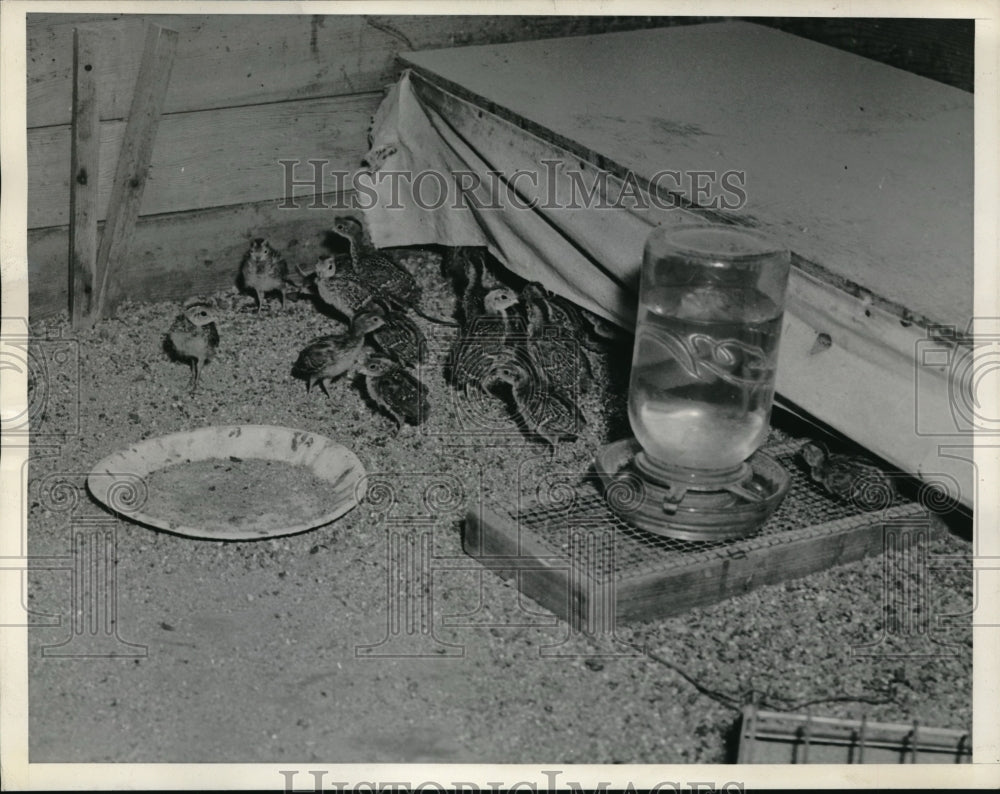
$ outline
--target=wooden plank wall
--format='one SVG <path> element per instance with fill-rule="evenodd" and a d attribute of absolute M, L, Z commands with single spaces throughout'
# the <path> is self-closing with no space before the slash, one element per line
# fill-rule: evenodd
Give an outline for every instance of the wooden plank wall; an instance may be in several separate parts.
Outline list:
<path fill-rule="evenodd" d="M 133 253 L 122 267 L 123 291 L 130 297 L 175 299 L 232 285 L 247 238 L 263 233 L 294 252 L 293 260 L 309 264 L 319 252 L 331 211 L 278 208 L 285 186 L 280 159 L 326 159 L 330 168 L 352 171 L 360 166 L 371 115 L 398 73 L 396 55 L 406 51 L 695 23 L 707 18 L 674 17 L 219 15 L 114 15 L 36 13 L 27 16 L 28 228 L 29 307 L 34 319 L 67 310 L 67 286 L 73 29 L 81 24 L 97 31 L 102 41 L 98 69 L 101 129 L 97 217 L 104 219 L 147 24 L 151 21 L 179 32 L 179 45 L 137 226 Z M 898 61 L 918 51 L 922 63 L 971 64 L 971 33 L 956 22 L 948 29 L 919 27 L 923 20 L 855 22 L 850 25 L 775 19 L 774 24 L 873 57 L 886 52 Z M 296 194 L 312 195 L 312 187 L 299 187 Z M 915 49 L 902 43 L 911 40 L 922 45 Z"/>
<path fill-rule="evenodd" d="M 496 16 L 335 16 L 112 15 L 44 13 L 27 15 L 27 106 L 29 186 L 28 204 L 29 300 L 32 319 L 66 311 L 73 28 L 82 25 L 97 31 L 102 41 L 98 69 L 101 129 L 97 218 L 104 220 L 147 24 L 152 22 L 179 32 L 179 46 L 140 210 L 133 252 L 122 268 L 124 294 L 136 298 L 177 298 L 234 284 L 240 256 L 249 237 L 265 233 L 283 248 L 294 248 L 293 260 L 309 264 L 319 252 L 332 212 L 308 209 L 307 199 L 298 210 L 277 209 L 286 184 L 281 159 L 328 160 L 327 169 L 356 170 L 365 151 L 369 122 L 387 87 L 398 77 L 397 54 L 401 51 L 542 38 L 695 22 L 699 18 Z M 295 194 L 312 196 L 313 187 L 296 187 Z"/>

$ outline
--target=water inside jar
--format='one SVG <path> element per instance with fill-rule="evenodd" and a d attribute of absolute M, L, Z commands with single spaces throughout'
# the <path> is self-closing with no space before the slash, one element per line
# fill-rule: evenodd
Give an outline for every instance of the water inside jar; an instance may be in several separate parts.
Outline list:
<path fill-rule="evenodd" d="M 633 431 L 646 453 L 665 464 L 701 469 L 720 469 L 736 466 L 748 458 L 765 440 L 773 394 L 782 312 L 770 297 L 752 287 L 719 283 L 696 286 L 654 286 L 646 290 L 639 311 L 630 389 L 629 416 Z"/>

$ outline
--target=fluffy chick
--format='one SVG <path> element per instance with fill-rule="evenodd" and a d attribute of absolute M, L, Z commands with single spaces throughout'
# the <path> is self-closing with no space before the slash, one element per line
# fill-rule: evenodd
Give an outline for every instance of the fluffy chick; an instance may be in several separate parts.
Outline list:
<path fill-rule="evenodd" d="M 476 386 L 483 386 L 481 379 L 497 357 L 505 353 L 512 345 L 510 338 L 512 334 L 510 311 L 519 301 L 515 291 L 505 288 L 498 288 L 489 291 L 483 299 L 483 312 L 467 329 L 465 334 L 457 342 L 452 353 L 451 381 L 454 388 L 469 392 Z"/>
<path fill-rule="evenodd" d="M 610 345 L 631 345 L 632 339 L 630 335 L 613 323 L 585 309 L 580 309 L 580 313 L 587 325 L 590 334 L 584 337 L 584 343 L 590 350 L 602 351 Z"/>
<path fill-rule="evenodd" d="M 429 412 L 429 406 L 426 387 L 415 377 L 392 360 L 383 356 L 369 354 L 359 363 L 358 370 L 364 374 L 366 391 L 371 400 L 397 423 L 397 430 L 402 428 L 406 421 L 416 426 L 425 419 Z"/>
<path fill-rule="evenodd" d="M 448 264 L 449 272 L 460 292 L 461 322 L 463 330 L 467 332 L 478 318 L 484 313 L 484 299 L 489 290 L 484 286 L 485 254 L 483 250 L 463 247 L 454 250 Z"/>
<path fill-rule="evenodd" d="M 892 480 L 882 469 L 864 457 L 830 453 L 821 442 L 806 442 L 797 452 L 809 468 L 811 479 L 821 485 L 826 492 L 841 500 L 852 504 L 866 511 L 885 509 L 895 501 L 897 493 Z"/>
<path fill-rule="evenodd" d="M 529 354 L 557 387 L 571 394 L 585 393 L 593 383 L 593 369 L 589 358 L 583 348 L 584 342 L 588 337 L 579 309 L 572 303 L 550 293 L 538 282 L 530 282 L 523 287 L 520 296 L 526 320 Z"/>
<path fill-rule="evenodd" d="M 365 284 L 353 275 L 340 272 L 333 256 L 319 258 L 315 266 L 315 290 L 321 301 L 332 308 L 349 321 L 360 311 L 370 307 L 376 299 L 376 294 Z"/>
<path fill-rule="evenodd" d="M 498 288 L 488 291 L 483 299 L 483 314 L 475 320 L 467 335 L 476 337 L 483 336 L 499 336 L 503 341 L 512 334 L 512 319 L 510 311 L 519 301 L 517 294 L 513 290 L 506 288 Z"/>
<path fill-rule="evenodd" d="M 415 307 L 419 301 L 421 293 L 420 289 L 412 274 L 388 257 L 378 252 L 367 239 L 363 225 L 353 217 L 347 216 L 335 217 L 333 232 L 347 240 L 350 248 L 350 254 L 355 276 L 359 280 L 373 292 L 400 307 Z"/>
<path fill-rule="evenodd" d="M 371 338 L 380 351 L 401 365 L 408 367 L 415 367 L 426 360 L 427 352 L 427 340 L 420 328 L 411 318 L 402 312 L 373 305 L 371 310 L 383 317 L 384 325 L 372 333 Z"/>
<path fill-rule="evenodd" d="M 492 371 L 491 377 L 496 382 L 508 384 L 517 415 L 527 429 L 547 442 L 551 448 L 551 456 L 554 457 L 558 443 L 563 440 L 575 440 L 586 423 L 580 410 L 573 400 L 546 380 L 541 372 L 525 365 L 508 361 Z"/>
<path fill-rule="evenodd" d="M 261 309 L 263 300 L 268 293 L 280 292 L 282 308 L 284 306 L 287 290 L 292 286 L 288 280 L 288 268 L 283 256 L 264 238 L 254 238 L 244 256 L 241 266 L 241 276 L 243 287 L 254 294 L 258 313 Z"/>
<path fill-rule="evenodd" d="M 190 299 L 183 304 L 182 313 L 176 317 L 167 334 L 167 345 L 172 356 L 179 360 L 187 362 L 191 368 L 190 391 L 194 392 L 197 388 L 201 367 L 211 359 L 217 350 L 220 339 L 216 323 L 217 319 L 211 305 L 198 299 Z"/>
<path fill-rule="evenodd" d="M 355 316 L 348 331 L 341 334 L 326 335 L 313 340 L 300 352 L 292 370 L 292 375 L 307 380 L 307 392 L 316 381 L 329 397 L 326 383 L 347 373 L 352 373 L 355 368 L 367 334 L 381 327 L 385 321 L 377 313 L 363 312 Z"/>

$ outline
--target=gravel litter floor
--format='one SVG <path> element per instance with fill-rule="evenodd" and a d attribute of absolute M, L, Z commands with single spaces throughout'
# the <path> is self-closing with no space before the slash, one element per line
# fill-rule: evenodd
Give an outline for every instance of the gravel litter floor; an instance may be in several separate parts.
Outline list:
<path fill-rule="evenodd" d="M 593 354 L 598 386 L 581 403 L 589 423 L 578 442 L 561 444 L 550 463 L 547 446 L 522 436 L 498 399 L 469 403 L 451 393 L 437 365 L 456 331 L 418 319 L 436 352 L 425 378 L 432 401 L 427 425 L 397 433 L 393 422 L 368 403 L 358 382 L 335 381 L 329 398 L 289 374 L 297 352 L 311 338 L 343 327 L 306 298 L 254 312 L 252 299 L 234 289 L 212 296 L 221 305 L 220 350 L 203 371 L 198 394 L 187 394 L 189 370 L 163 353 L 163 336 L 180 307 L 175 303 L 128 303 L 92 330 L 74 334 L 63 316 L 31 325 L 40 351 L 70 349 L 70 364 L 48 362 L 40 432 L 32 440 L 29 492 L 29 554 L 64 557 L 71 553 L 74 518 L 108 515 L 83 492 L 72 514 L 50 486 L 59 477 L 80 486 L 95 461 L 138 440 L 211 424 L 277 424 L 327 435 L 355 450 L 369 473 L 393 489 L 392 516 L 420 517 L 433 527 L 433 553 L 465 562 L 430 582 L 436 640 L 419 645 L 422 657 L 379 655 L 389 630 L 386 505 L 373 498 L 330 525 L 298 535 L 245 543 L 200 541 L 119 521 L 116 532 L 118 637 L 147 651 L 138 658 L 59 658 L 42 652 L 67 640 L 70 623 L 36 626 L 29 633 L 31 762 L 247 762 L 721 763 L 733 760 L 737 704 L 755 693 L 768 706 L 825 714 L 971 730 L 971 612 L 973 605 L 970 542 L 941 525 L 934 534 L 929 553 L 958 559 L 924 574 L 932 632 L 883 634 L 898 605 L 885 576 L 892 557 L 877 557 L 756 591 L 679 617 L 619 627 L 615 649 L 576 634 L 536 605 L 529 621 L 514 585 L 478 568 L 461 551 L 460 519 L 473 499 L 509 502 L 533 495 L 533 470 L 584 472 L 601 445 L 626 435 L 627 353 Z M 77 609 L 66 570 L 30 572 L 28 602 L 42 624 Z M 450 318 L 455 297 L 440 277 L 438 252 L 413 250 L 404 260 L 423 282 L 425 312 Z M 443 625 L 443 616 L 472 616 L 465 626 Z M 851 649 L 884 638 L 870 656 Z M 64 442 L 44 433 L 67 430 Z M 558 645 L 558 657 L 539 652 Z"/>

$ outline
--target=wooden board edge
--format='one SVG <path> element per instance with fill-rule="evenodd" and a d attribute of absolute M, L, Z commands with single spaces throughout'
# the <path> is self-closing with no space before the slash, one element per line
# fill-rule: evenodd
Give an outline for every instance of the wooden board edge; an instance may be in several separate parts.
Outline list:
<path fill-rule="evenodd" d="M 554 554 L 526 534 L 519 533 L 517 524 L 505 518 L 495 511 L 483 505 L 478 508 L 470 508 L 463 523 L 462 540 L 463 551 L 486 567 L 503 578 L 517 577 L 521 593 L 565 621 L 572 613 L 569 567 L 545 566 L 539 558 L 553 559 Z"/>
<path fill-rule="evenodd" d="M 694 608 L 710 606 L 730 598 L 748 593 L 758 588 L 796 579 L 881 554 L 886 547 L 886 533 L 890 528 L 902 531 L 928 529 L 929 522 L 919 505 L 906 506 L 863 523 L 855 516 L 799 530 L 799 537 L 787 542 L 752 548 L 741 554 L 698 562 L 675 573 L 668 571 L 627 579 L 619 583 L 617 593 L 618 619 L 629 621 L 677 616 Z M 665 602 L 664 593 L 676 595 L 675 599 Z"/>
<path fill-rule="evenodd" d="M 797 531 L 798 537 L 790 542 L 762 546 L 728 557 L 714 557 L 670 570 L 617 580 L 610 602 L 614 604 L 614 620 L 637 622 L 673 617 L 695 608 L 706 607 L 765 586 L 785 582 L 880 554 L 885 549 L 887 528 L 904 532 L 930 528 L 923 508 L 913 504 L 899 506 L 866 522 L 856 515 Z M 517 572 L 522 593 L 562 618 L 601 615 L 608 602 L 608 587 L 594 583 L 585 571 L 572 570 L 569 557 L 565 559 L 565 569 L 543 566 L 541 559 L 557 556 L 528 533 L 520 533 L 517 524 L 485 506 L 468 511 L 463 529 L 463 551 L 507 579 Z M 663 599 L 665 593 L 675 597 Z"/>

